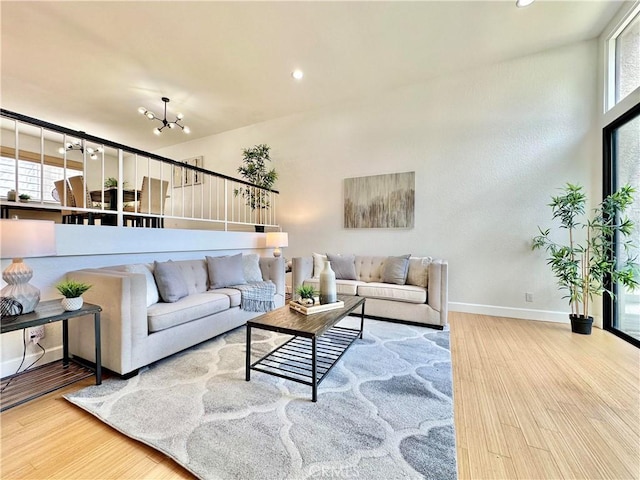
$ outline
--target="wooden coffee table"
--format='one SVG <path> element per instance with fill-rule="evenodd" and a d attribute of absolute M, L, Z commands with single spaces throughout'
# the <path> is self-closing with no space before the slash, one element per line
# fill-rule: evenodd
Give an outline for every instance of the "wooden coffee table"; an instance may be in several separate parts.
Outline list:
<path fill-rule="evenodd" d="M 356 339 L 362 337 L 364 325 L 364 313 L 365 299 L 357 296 L 342 296 L 338 298 L 344 302 L 343 308 L 307 315 L 291 310 L 288 306 L 281 307 L 247 322 L 246 327 L 246 381 L 250 381 L 251 369 L 308 385 L 312 387 L 312 401 L 317 402 L 317 388 L 327 374 Z M 251 364 L 251 336 L 253 327 L 294 336 L 291 339 Z M 335 325 L 359 307 L 362 307 L 361 313 L 360 329 L 354 329 Z"/>

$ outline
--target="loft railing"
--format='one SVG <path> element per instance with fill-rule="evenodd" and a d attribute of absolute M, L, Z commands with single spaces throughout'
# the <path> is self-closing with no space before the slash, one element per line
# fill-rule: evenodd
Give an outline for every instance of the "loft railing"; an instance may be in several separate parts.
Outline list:
<path fill-rule="evenodd" d="M 270 190 L 203 168 L 201 157 L 178 161 L 2 109 L 0 113 L 1 140 L 0 185 L 0 202 L 5 217 L 11 209 L 35 212 L 60 212 L 61 220 L 68 223 L 90 223 L 123 226 L 163 226 L 167 228 L 185 228 L 231 230 L 277 227 L 278 191 Z M 31 197 L 26 203 L 20 201 L 19 196 L 26 194 Z M 7 198 L 11 190 L 15 192 L 16 202 Z M 254 208 L 257 198 L 262 208 Z"/>

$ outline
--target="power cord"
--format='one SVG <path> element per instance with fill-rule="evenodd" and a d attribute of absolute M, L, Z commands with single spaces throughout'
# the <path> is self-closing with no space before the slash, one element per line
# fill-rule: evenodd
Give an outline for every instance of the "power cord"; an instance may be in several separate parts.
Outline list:
<path fill-rule="evenodd" d="M 26 329 L 23 329 L 23 350 L 22 359 L 20 364 L 16 372 L 8 382 L 0 389 L 0 393 L 4 392 L 4 391 L 11 383 L 22 367 L 26 358 L 26 350 L 27 344 L 26 333 Z M 42 350 L 41 355 L 28 366 L 22 371 L 26 371 L 43 358 L 46 353 L 46 350 L 39 342 L 35 344 Z"/>

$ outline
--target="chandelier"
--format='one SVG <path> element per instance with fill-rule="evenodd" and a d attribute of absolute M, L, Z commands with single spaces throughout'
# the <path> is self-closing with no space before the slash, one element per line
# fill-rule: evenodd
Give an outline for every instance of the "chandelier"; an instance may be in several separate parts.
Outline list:
<path fill-rule="evenodd" d="M 139 107 L 138 110 L 139 113 L 145 116 L 150 120 L 157 120 L 162 123 L 162 126 L 154 128 L 153 132 L 157 135 L 160 135 L 165 127 L 172 129 L 177 127 L 181 129 L 184 133 L 189 134 L 190 130 L 188 126 L 179 123 L 184 117 L 182 113 L 177 113 L 175 121 L 171 122 L 167 121 L 167 103 L 171 100 L 165 96 L 160 99 L 164 102 L 164 116 L 163 120 L 158 117 L 152 112 L 148 110 L 144 107 Z"/>
<path fill-rule="evenodd" d="M 85 148 L 80 140 L 76 140 L 72 142 L 67 142 L 64 147 L 59 148 L 58 151 L 61 155 L 68 151 L 78 150 L 82 153 L 86 151 L 89 155 L 90 159 L 94 160 L 98 159 L 98 154 L 104 151 L 103 147 L 99 146 L 97 148 L 87 147 Z"/>

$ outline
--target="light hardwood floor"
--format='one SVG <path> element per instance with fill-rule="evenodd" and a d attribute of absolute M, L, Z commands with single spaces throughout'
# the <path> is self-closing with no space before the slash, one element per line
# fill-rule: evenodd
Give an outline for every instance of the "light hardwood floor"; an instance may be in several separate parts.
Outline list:
<path fill-rule="evenodd" d="M 459 479 L 606 478 L 613 479 L 640 478 L 640 350 L 597 328 L 590 337 L 571 334 L 567 325 L 455 313 L 450 313 L 454 386 L 454 401 Z M 189 473 L 155 450 L 129 439 L 63 399 L 60 395 L 93 383 L 87 380 L 1 414 L 1 454 L 0 477 L 4 479 L 74 478 L 87 479 L 127 478 L 192 478 Z"/>

